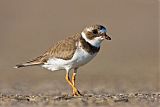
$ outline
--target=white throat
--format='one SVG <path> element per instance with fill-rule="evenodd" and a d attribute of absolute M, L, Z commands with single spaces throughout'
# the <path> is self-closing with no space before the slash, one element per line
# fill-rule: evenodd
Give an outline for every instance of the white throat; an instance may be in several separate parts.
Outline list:
<path fill-rule="evenodd" d="M 91 40 L 87 38 L 84 32 L 81 33 L 82 36 L 87 42 L 96 47 L 99 48 L 102 41 L 101 37 L 97 37 Z"/>

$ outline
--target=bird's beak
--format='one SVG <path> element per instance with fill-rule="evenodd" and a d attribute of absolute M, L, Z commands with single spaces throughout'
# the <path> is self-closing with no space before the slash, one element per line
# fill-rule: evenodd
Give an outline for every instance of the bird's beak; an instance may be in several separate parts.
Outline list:
<path fill-rule="evenodd" d="M 109 35 L 105 33 L 104 37 L 105 35 L 105 39 L 110 40 L 112 39 L 110 38 L 112 37 L 108 36 Z"/>

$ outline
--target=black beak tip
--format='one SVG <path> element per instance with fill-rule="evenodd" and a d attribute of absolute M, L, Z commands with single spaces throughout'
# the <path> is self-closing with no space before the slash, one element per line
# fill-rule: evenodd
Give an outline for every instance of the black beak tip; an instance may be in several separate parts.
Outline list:
<path fill-rule="evenodd" d="M 107 36 L 106 38 L 107 40 L 111 40 L 111 37 Z"/>

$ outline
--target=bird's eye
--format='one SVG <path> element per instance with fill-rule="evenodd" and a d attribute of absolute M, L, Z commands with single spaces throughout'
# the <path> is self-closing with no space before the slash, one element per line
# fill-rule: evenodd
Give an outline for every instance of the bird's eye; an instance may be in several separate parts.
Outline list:
<path fill-rule="evenodd" d="M 94 33 L 92 34 L 97 34 L 99 32 L 96 30 L 91 31 Z"/>
<path fill-rule="evenodd" d="M 101 26 L 98 28 L 101 30 L 104 28 Z"/>

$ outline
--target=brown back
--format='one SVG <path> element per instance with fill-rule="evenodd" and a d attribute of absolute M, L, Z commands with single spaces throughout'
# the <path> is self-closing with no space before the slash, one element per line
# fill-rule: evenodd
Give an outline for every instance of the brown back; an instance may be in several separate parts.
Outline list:
<path fill-rule="evenodd" d="M 74 54 L 74 53 L 76 49 L 76 42 L 79 41 L 80 37 L 80 34 L 75 34 L 77 35 L 71 36 L 69 37 L 56 43 L 55 45 L 48 50 L 42 55 L 32 60 L 27 62 L 28 63 L 38 63 L 42 64 L 46 62 L 47 62 L 48 59 L 53 57 L 58 58 L 60 58 L 66 60 L 71 59 Z"/>

